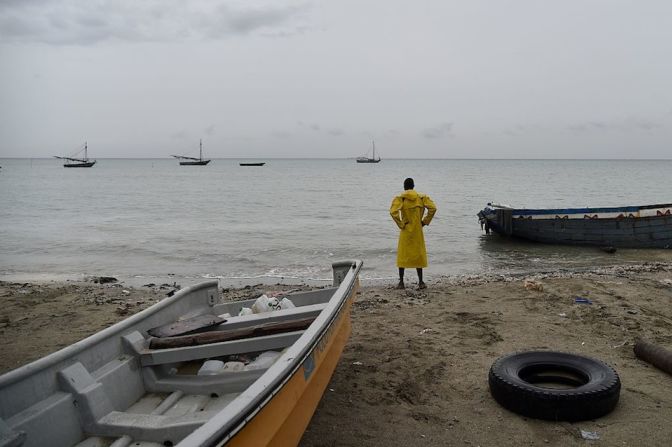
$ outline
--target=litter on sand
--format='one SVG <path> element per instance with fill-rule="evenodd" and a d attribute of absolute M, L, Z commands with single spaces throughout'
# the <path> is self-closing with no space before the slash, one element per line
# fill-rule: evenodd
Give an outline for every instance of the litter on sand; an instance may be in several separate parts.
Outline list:
<path fill-rule="evenodd" d="M 600 439 L 600 435 L 596 432 L 584 431 L 586 430 L 580 430 L 582 438 L 586 440 L 598 440 Z"/>
<path fill-rule="evenodd" d="M 575 303 L 580 304 L 593 304 L 591 300 L 587 298 L 581 297 L 575 297 Z"/>

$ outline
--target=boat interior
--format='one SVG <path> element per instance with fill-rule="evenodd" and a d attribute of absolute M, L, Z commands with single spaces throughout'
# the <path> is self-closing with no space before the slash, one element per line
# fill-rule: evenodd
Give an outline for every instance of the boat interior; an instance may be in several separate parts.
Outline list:
<path fill-rule="evenodd" d="M 106 334 L 104 339 L 90 341 L 88 346 L 72 346 L 52 356 L 63 353 L 60 358 L 53 359 L 37 371 L 30 390 L 18 382 L 6 397 L 22 410 L 6 418 L 10 410 L 2 403 L 3 416 L 0 420 L 0 445 L 75 445 L 80 447 L 170 446 L 177 443 L 222 410 L 266 372 L 269 366 L 253 369 L 244 369 L 209 375 L 197 374 L 206 360 L 250 362 L 261 353 L 268 351 L 282 352 L 297 342 L 308 326 L 326 308 L 337 287 L 288 295 L 295 307 L 262 313 L 238 316 L 242 308 L 252 306 L 256 299 L 232 302 L 214 303 L 217 290 L 216 286 L 193 291 L 184 297 L 184 303 L 178 302 L 144 318 L 138 318 L 120 329 L 117 334 Z M 224 334 L 241 330 L 250 332 L 234 339 L 159 349 L 150 348 L 153 338 L 147 332 L 159 321 L 164 323 L 205 314 L 220 316 L 224 321 L 200 331 L 199 336 Z M 277 327 L 270 332 L 256 332 L 256 328 Z M 31 433 L 30 442 L 24 443 L 26 431 Z M 36 382 L 49 392 L 40 394 Z M 2 439 L 11 440 L 16 443 L 3 444 Z M 305 325 L 293 327 L 297 320 Z M 275 361 L 284 357 L 279 354 Z"/>

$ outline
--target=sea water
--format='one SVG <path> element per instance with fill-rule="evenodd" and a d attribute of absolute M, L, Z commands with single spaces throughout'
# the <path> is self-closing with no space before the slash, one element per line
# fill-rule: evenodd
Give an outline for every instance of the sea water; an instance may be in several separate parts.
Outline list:
<path fill-rule="evenodd" d="M 0 173 L 0 279 L 76 278 L 89 275 L 104 275 L 144 283 L 174 279 L 183 285 L 207 278 L 220 278 L 225 285 L 280 281 L 292 283 L 330 280 L 332 261 L 355 258 L 365 261 L 361 276 L 365 283 L 393 281 L 396 276 L 395 264 L 398 229 L 388 214 L 392 198 L 401 192 L 405 177 L 415 178 L 416 190 L 430 195 L 439 209 L 431 225 L 424 228 L 430 266 L 425 273 L 429 280 L 444 275 L 488 272 L 503 273 L 582 268 L 649 261 L 672 261 L 672 250 L 620 250 L 611 255 L 591 247 L 569 247 L 520 242 L 482 233 L 475 214 L 491 201 L 518 207 L 552 207 L 621 206 L 672 202 L 672 160 L 384 160 L 377 164 L 357 164 L 353 159 L 267 159 L 264 167 L 241 167 L 235 159 L 215 159 L 207 166 L 181 166 L 173 159 L 100 159 L 92 169 L 66 169 L 55 159 L 2 159 Z"/>

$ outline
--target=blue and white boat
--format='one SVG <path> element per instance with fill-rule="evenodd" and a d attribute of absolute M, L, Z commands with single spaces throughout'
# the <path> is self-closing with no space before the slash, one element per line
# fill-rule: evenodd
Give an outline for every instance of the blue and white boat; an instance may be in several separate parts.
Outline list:
<path fill-rule="evenodd" d="M 586 245 L 633 248 L 672 248 L 672 204 L 662 204 L 638 206 L 591 208 L 543 209 L 520 209 L 498 204 L 489 203 L 487 207 L 478 213 L 479 220 L 483 229 L 489 234 L 491 230 L 501 235 L 515 237 L 543 243 L 578 245 Z"/>

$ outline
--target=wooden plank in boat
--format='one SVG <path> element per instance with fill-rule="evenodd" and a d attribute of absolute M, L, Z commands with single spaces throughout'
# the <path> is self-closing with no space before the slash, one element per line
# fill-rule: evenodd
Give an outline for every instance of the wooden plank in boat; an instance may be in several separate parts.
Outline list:
<path fill-rule="evenodd" d="M 189 334 L 201 330 L 220 324 L 226 321 L 225 319 L 214 315 L 202 315 L 195 317 L 189 318 L 160 326 L 148 330 L 148 334 L 154 337 L 163 338 Z"/>
<path fill-rule="evenodd" d="M 196 334 L 162 338 L 154 338 L 150 340 L 149 349 L 160 349 L 199 345 L 254 337 L 305 329 L 313 322 L 316 316 L 289 321 L 271 322 L 243 328 L 208 332 Z"/>

